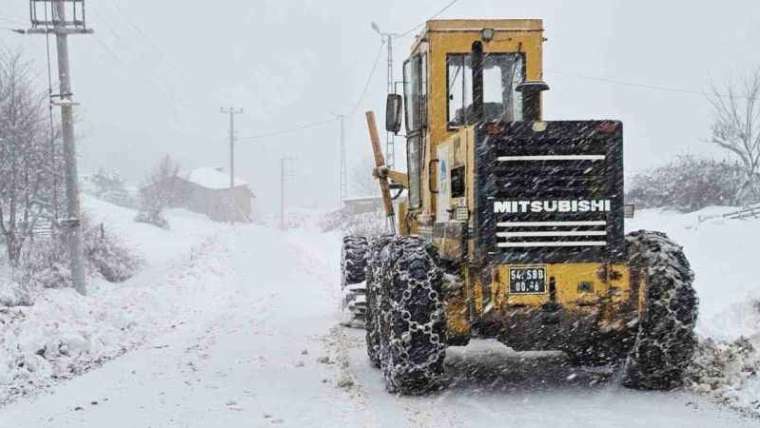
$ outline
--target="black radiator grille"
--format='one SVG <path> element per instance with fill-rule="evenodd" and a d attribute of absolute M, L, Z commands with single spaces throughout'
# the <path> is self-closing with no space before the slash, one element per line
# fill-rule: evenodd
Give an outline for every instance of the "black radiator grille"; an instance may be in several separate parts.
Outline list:
<path fill-rule="evenodd" d="M 607 245 L 607 220 L 566 221 L 507 221 L 497 223 L 497 248 L 506 248 L 569 247 L 601 247 Z"/>
<path fill-rule="evenodd" d="M 589 122 L 546 122 L 546 129 L 535 131 L 532 122 L 517 122 L 504 125 L 498 134 L 486 133 L 487 126 L 479 128 L 477 165 L 478 183 L 477 235 L 482 255 L 504 262 L 530 262 L 597 261 L 621 258 L 624 254 L 622 180 L 622 126 L 617 122 L 593 121 Z"/>

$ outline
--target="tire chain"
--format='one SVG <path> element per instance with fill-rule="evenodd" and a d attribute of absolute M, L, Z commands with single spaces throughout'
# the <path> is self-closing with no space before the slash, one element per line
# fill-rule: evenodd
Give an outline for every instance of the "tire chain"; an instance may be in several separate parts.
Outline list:
<path fill-rule="evenodd" d="M 394 237 L 386 244 L 378 243 L 375 250 L 382 246 L 381 250 L 372 263 L 372 284 L 375 301 L 372 310 L 378 310 L 379 315 L 371 333 L 379 335 L 377 356 L 383 370 L 387 389 L 392 392 L 411 393 L 425 391 L 443 370 L 446 345 L 446 331 L 445 310 L 441 292 L 443 274 L 436 264 L 437 259 L 433 247 L 418 237 Z"/>
<path fill-rule="evenodd" d="M 634 345 L 627 359 L 624 377 L 624 385 L 635 388 L 666 390 L 682 385 L 685 371 L 693 358 L 697 343 L 694 331 L 697 319 L 698 299 L 692 285 L 694 274 L 680 246 L 671 241 L 665 234 L 657 232 L 638 231 L 630 234 L 626 237 L 631 265 L 644 267 L 643 273 L 647 278 L 647 296 L 646 307 L 641 315 L 638 334 Z"/>
<path fill-rule="evenodd" d="M 382 314 L 380 297 L 381 293 L 382 283 L 380 279 L 382 275 L 380 254 L 383 250 L 393 239 L 393 235 L 381 235 L 370 238 L 369 242 L 368 261 L 366 273 L 367 295 L 367 311 L 366 332 L 367 352 L 370 360 L 374 367 L 381 368 L 381 334 L 379 321 L 380 315 L 375 314 Z"/>
<path fill-rule="evenodd" d="M 365 280 L 365 272 L 368 256 L 368 242 L 365 237 L 349 235 L 343 238 L 343 243 L 341 255 L 341 285 L 344 289 L 347 285 L 359 283 Z"/>

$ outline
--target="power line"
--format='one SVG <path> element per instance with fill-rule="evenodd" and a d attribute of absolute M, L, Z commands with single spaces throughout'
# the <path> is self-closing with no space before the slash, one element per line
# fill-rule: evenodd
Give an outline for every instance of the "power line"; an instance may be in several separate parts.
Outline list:
<path fill-rule="evenodd" d="M 167 65 L 172 69 L 171 71 L 179 75 L 181 71 L 178 65 L 173 60 L 171 56 L 168 52 L 161 48 L 160 44 L 146 31 L 139 25 L 130 20 L 122 7 L 119 3 L 112 4 L 110 3 L 103 3 L 106 7 L 117 15 L 120 22 L 123 21 L 135 33 L 146 41 L 149 46 L 154 52 L 159 54 Z"/>
<path fill-rule="evenodd" d="M 418 24 L 412 27 L 406 31 L 399 34 L 392 35 L 395 38 L 402 38 L 407 36 L 422 27 L 427 23 L 427 19 L 426 21 Z M 435 19 L 459 2 L 461 0 L 453 0 L 450 2 L 437 12 L 428 19 L 429 20 Z"/>
<path fill-rule="evenodd" d="M 580 79 L 605 83 L 612 85 L 630 87 L 662 92 L 677 93 L 692 95 L 696 95 L 707 98 L 712 95 L 723 98 L 732 98 L 746 99 L 746 96 L 718 93 L 709 94 L 703 91 L 692 89 L 671 87 L 660 85 L 645 83 L 617 80 L 604 77 L 587 75 L 579 73 L 563 72 L 552 70 L 544 70 L 548 73 Z"/>
<path fill-rule="evenodd" d="M 370 85 L 372 78 L 373 78 L 382 55 L 384 45 L 386 41 L 382 40 L 377 52 L 374 62 L 361 93 L 353 107 L 350 114 L 351 115 L 355 114 L 358 110 L 363 100 L 366 95 Z"/>
<path fill-rule="evenodd" d="M 313 122 L 306 123 L 290 128 L 260 134 L 247 137 L 242 137 L 237 140 L 241 141 L 248 141 L 255 140 L 298 132 L 298 131 L 303 130 L 315 128 L 334 122 L 338 120 L 337 118 L 332 118 L 330 119 Z"/>
<path fill-rule="evenodd" d="M 361 92 L 359 96 L 347 115 L 338 115 L 334 118 L 318 121 L 305 123 L 292 127 L 251 136 L 238 138 L 238 141 L 252 141 L 272 137 L 290 134 L 305 130 L 319 127 L 341 120 L 341 117 L 351 116 L 357 113 L 368 91 L 380 61 L 386 41 L 383 37 L 378 48 L 374 61 Z M 461 0 L 452 0 L 428 19 L 434 19 L 459 2 Z M 394 38 L 404 37 L 424 25 L 427 21 L 415 26 L 401 34 L 389 34 L 388 36 Z"/>
<path fill-rule="evenodd" d="M 260 134 L 247 137 L 238 138 L 239 141 L 248 141 L 289 134 L 303 130 L 315 128 L 338 121 L 340 115 L 329 119 L 305 123 L 292 127 Z M 376 71 L 381 58 L 385 42 L 383 41 L 380 45 L 376 54 L 374 62 L 361 92 L 357 100 L 350 111 L 350 115 L 355 114 L 360 107 L 362 102 L 368 91 L 372 79 Z"/>
<path fill-rule="evenodd" d="M 17 19 L 11 18 L 0 17 L 0 21 L 12 24 L 25 25 L 25 22 Z"/>
<path fill-rule="evenodd" d="M 53 179 L 53 207 L 55 219 L 59 214 L 58 185 L 58 178 L 56 160 L 56 152 L 55 131 L 53 105 L 53 86 L 52 67 L 51 54 L 50 33 L 45 33 L 46 58 L 48 89 L 48 94 L 49 132 L 51 155 L 51 171 Z M 44 12 L 44 17 L 45 21 L 49 21 L 47 6 Z"/>
<path fill-rule="evenodd" d="M 179 111 L 178 106 L 184 109 L 188 109 L 189 105 L 188 99 L 184 93 L 176 91 L 161 74 L 155 73 L 150 73 L 145 76 L 146 80 L 150 81 L 157 89 L 165 94 L 169 99 L 173 100 L 172 106 L 172 110 L 175 116 L 178 117 Z M 131 41 L 135 39 L 127 35 L 130 41 L 126 41 L 117 30 L 117 26 L 104 10 L 103 14 L 94 8 L 91 12 L 95 19 L 103 20 L 107 25 L 105 26 L 112 37 L 112 42 L 118 46 L 120 52 L 126 52 L 125 46 L 131 48 L 136 44 Z M 141 45 L 150 48 L 164 60 L 163 64 L 168 65 L 172 72 L 178 76 L 181 74 L 177 67 L 169 61 L 168 55 L 164 52 L 158 49 L 155 42 L 151 42 L 141 30 L 128 22 L 127 25 L 131 26 L 131 32 L 143 38 L 147 43 Z M 111 56 L 124 66 L 128 66 L 127 61 L 132 61 L 131 55 L 126 59 L 120 55 L 107 43 L 105 39 L 101 41 L 100 38 L 95 38 L 100 46 Z M 111 9 L 118 17 L 116 23 L 123 24 L 126 19 L 125 14 Z M 133 50 L 130 53 L 142 56 L 144 53 Z"/>
<path fill-rule="evenodd" d="M 633 87 L 660 91 L 690 94 L 703 96 L 705 95 L 704 91 L 699 91 L 690 89 L 669 87 L 665 86 L 651 84 L 617 80 L 608 78 L 577 73 L 562 72 L 553 70 L 547 70 L 546 73 L 561 75 L 585 80 L 596 81 L 615 85 Z"/>

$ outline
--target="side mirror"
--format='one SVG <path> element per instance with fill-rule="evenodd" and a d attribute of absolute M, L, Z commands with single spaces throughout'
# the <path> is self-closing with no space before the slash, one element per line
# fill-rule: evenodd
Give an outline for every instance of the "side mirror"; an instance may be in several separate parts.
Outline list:
<path fill-rule="evenodd" d="M 386 130 L 397 135 L 401 128 L 402 116 L 403 112 L 402 109 L 402 96 L 398 94 L 389 94 L 387 98 L 386 107 Z"/>

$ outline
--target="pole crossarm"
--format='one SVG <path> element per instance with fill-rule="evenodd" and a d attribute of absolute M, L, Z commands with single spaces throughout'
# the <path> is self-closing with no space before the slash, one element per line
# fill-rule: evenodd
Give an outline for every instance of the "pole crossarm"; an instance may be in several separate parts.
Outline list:
<path fill-rule="evenodd" d="M 67 35 L 88 34 L 93 34 L 95 30 L 88 28 L 81 29 L 77 28 L 31 28 L 24 30 L 13 30 L 19 33 L 26 34 L 63 34 Z"/>
<path fill-rule="evenodd" d="M 51 32 L 57 34 L 59 30 L 69 34 L 87 34 L 93 32 L 87 28 L 86 17 L 85 0 L 29 0 L 29 15 L 33 31 L 28 31 L 31 33 L 46 33 Z"/>

